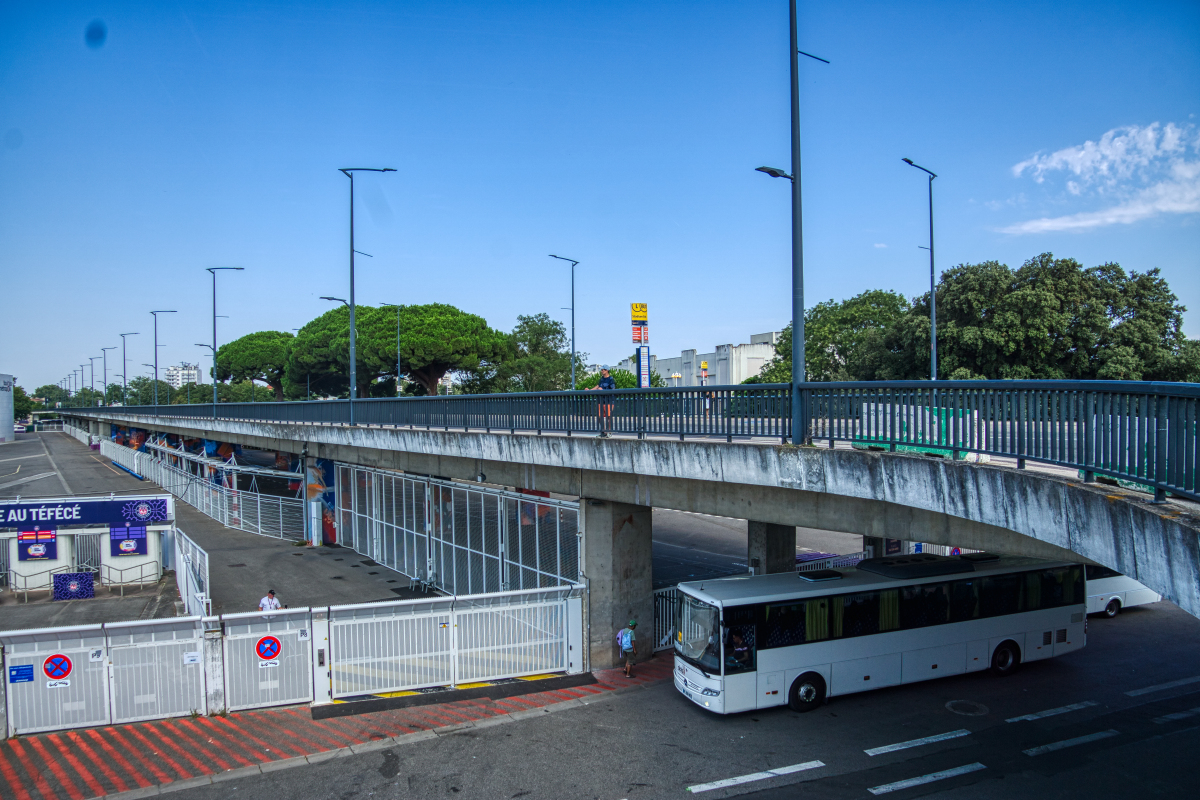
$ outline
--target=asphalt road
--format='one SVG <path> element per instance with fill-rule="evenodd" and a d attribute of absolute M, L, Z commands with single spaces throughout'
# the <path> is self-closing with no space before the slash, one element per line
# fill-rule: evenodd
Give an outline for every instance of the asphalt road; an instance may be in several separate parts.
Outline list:
<path fill-rule="evenodd" d="M 179 799 L 286 797 L 296 800 L 336 798 L 525 798 L 532 800 L 706 797 L 795 798 L 945 797 L 964 798 L 1191 798 L 1200 790 L 1193 757 L 1200 744 L 1200 622 L 1168 603 L 1127 611 L 1115 620 L 1091 619 L 1088 647 L 1078 653 L 1027 665 L 1013 677 L 973 674 L 837 698 L 817 712 L 800 715 L 783 708 L 723 717 L 705 712 L 683 698 L 666 682 L 554 713 L 483 728 L 472 728 L 392 748 L 181 791 Z M 798 765 L 809 768 L 703 791 L 705 784 Z M 902 789 L 890 786 L 965 767 L 974 770 Z M 864 751 L 946 734 L 955 736 L 873 755 Z M 1033 719 L 1009 720 L 1073 706 L 1077 708 Z"/>

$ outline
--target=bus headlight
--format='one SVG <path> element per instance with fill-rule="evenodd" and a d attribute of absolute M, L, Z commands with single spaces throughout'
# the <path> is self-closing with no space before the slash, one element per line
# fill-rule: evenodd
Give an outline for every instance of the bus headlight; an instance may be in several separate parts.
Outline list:
<path fill-rule="evenodd" d="M 715 697 L 719 696 L 720 692 L 717 690 L 707 688 L 702 689 L 702 693 L 704 696 Z"/>

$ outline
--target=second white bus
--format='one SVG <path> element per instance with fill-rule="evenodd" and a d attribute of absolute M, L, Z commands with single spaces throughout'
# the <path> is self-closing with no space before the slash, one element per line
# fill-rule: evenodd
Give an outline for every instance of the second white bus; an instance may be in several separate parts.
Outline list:
<path fill-rule="evenodd" d="M 1022 662 L 1043 659 L 1080 649 L 1086 644 L 1086 591 L 1083 565 L 978 553 L 955 557 L 921 554 L 867 560 L 850 569 L 718 579 L 682 584 L 674 647 L 676 688 L 696 704 L 715 713 L 732 713 L 787 704 L 797 711 L 811 711 L 833 696 L 990 668 L 1000 675 L 1012 674 Z"/>

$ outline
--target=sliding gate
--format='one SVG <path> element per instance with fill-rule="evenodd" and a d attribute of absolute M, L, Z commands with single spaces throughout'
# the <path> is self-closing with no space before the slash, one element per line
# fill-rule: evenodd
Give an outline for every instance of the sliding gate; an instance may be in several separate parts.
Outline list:
<path fill-rule="evenodd" d="M 329 607 L 332 694 L 336 698 L 410 690 L 564 671 L 574 673 L 583 670 L 582 599 L 580 585 L 493 594 Z"/>

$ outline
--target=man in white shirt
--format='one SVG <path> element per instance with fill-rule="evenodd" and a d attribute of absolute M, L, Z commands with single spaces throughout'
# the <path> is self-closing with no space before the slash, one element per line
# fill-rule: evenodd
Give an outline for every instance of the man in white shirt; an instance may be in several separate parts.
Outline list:
<path fill-rule="evenodd" d="M 263 611 L 273 611 L 281 608 L 281 604 L 275 596 L 275 592 L 272 588 L 260 601 L 259 608 Z"/>

